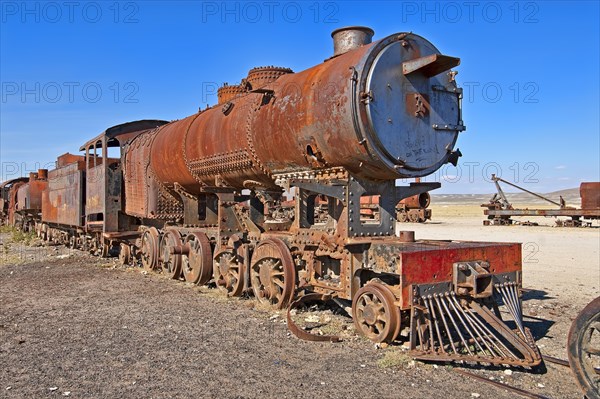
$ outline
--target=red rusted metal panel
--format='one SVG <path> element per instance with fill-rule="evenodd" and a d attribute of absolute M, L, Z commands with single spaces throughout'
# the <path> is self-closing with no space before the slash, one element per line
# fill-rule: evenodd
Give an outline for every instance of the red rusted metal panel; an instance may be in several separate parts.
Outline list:
<path fill-rule="evenodd" d="M 581 205 L 582 209 L 600 209 L 600 182 L 583 182 L 580 186 Z"/>
<path fill-rule="evenodd" d="M 42 193 L 47 188 L 48 184 L 46 177 L 47 177 L 47 170 L 42 169 L 35 173 L 30 173 L 29 179 L 28 183 L 19 188 L 17 194 L 17 210 L 22 211 L 26 211 L 32 213 L 37 213 L 41 211 L 42 205 Z"/>
<path fill-rule="evenodd" d="M 398 203 L 404 205 L 408 209 L 413 209 L 428 208 L 431 202 L 431 198 L 429 193 L 421 193 L 421 194 L 409 197 L 402 200 Z"/>
<path fill-rule="evenodd" d="M 86 173 L 86 204 L 85 209 L 88 216 L 92 214 L 103 213 L 104 209 L 105 193 L 105 179 L 104 166 L 101 164 L 88 169 Z"/>
<path fill-rule="evenodd" d="M 22 210 L 29 209 L 29 187 L 30 185 L 31 184 L 27 183 L 23 185 L 17 190 L 17 193 L 16 210 Z"/>
<path fill-rule="evenodd" d="M 490 273 L 497 274 L 513 272 L 518 272 L 522 271 L 521 245 L 516 243 L 457 242 L 433 241 L 418 241 L 402 245 L 397 254 L 399 258 L 402 291 L 401 302 L 401 308 L 405 309 L 410 307 L 411 289 L 412 284 L 429 284 L 452 281 L 453 266 L 454 262 L 477 261 L 487 261 L 490 265 Z"/>
<path fill-rule="evenodd" d="M 74 160 L 74 162 L 55 169 L 48 172 L 48 189 L 43 192 L 42 203 L 42 222 L 51 223 L 73 226 L 83 226 L 84 206 L 84 187 L 85 161 L 84 157 L 70 155 L 69 159 Z"/>
<path fill-rule="evenodd" d="M 123 174 L 125 182 L 125 210 L 127 214 L 140 217 L 146 217 L 148 213 L 148 199 L 149 183 L 148 168 L 150 152 L 150 145 L 154 136 L 153 132 L 147 132 L 138 136 L 131 144 L 126 154 L 123 170 Z"/>
<path fill-rule="evenodd" d="M 56 166 L 58 168 L 71 164 L 75 162 L 85 162 L 85 157 L 68 153 L 65 153 L 57 158 Z"/>
<path fill-rule="evenodd" d="M 86 176 L 86 214 L 88 215 L 102 213 L 105 211 L 105 201 L 107 178 L 106 180 L 104 163 L 102 158 L 96 158 L 96 166 L 88 168 Z M 119 163 L 121 159 L 112 158 L 108 158 L 108 165 Z"/>
<path fill-rule="evenodd" d="M 403 205 L 407 209 L 414 209 L 427 208 L 430 204 L 431 198 L 429 193 L 423 193 L 421 194 L 412 196 L 401 200 L 399 204 Z M 361 196 L 360 201 L 361 205 L 379 205 L 379 196 L 374 195 L 372 196 Z"/>
<path fill-rule="evenodd" d="M 33 180 L 35 181 L 30 181 L 29 186 L 29 197 L 28 201 L 29 205 L 29 209 L 37 210 L 41 210 L 42 206 L 42 195 L 43 191 L 47 189 L 48 182 L 43 180 Z"/>
<path fill-rule="evenodd" d="M 152 144 L 159 129 L 153 129 L 140 134 L 132 142 L 125 156 L 125 161 L 123 169 L 123 175 L 125 182 L 125 207 L 126 213 L 135 216 L 154 219 L 158 218 L 169 219 L 183 218 L 183 205 L 179 196 L 173 190 L 175 184 L 163 184 L 158 178 L 154 169 L 150 167 L 150 160 L 152 156 L 151 149 Z M 169 156 L 172 161 L 171 166 L 165 166 L 174 177 L 179 173 L 184 173 L 174 180 L 179 184 L 185 180 L 185 175 L 189 173 L 184 170 L 180 171 L 176 169 L 178 157 L 165 154 L 165 157 Z"/>
<path fill-rule="evenodd" d="M 15 184 L 20 183 L 27 183 L 28 178 L 24 177 L 18 177 L 20 178 L 11 179 L 4 182 L 0 184 L 0 217 L 2 217 L 1 223 L 10 223 L 10 213 L 14 211 L 14 207 L 16 203 L 16 200 L 11 201 L 16 192 L 12 188 Z M 11 208 L 11 203 L 13 204 Z"/>
<path fill-rule="evenodd" d="M 360 200 L 360 204 L 363 205 L 378 205 L 379 203 L 379 196 L 361 196 Z"/>
<path fill-rule="evenodd" d="M 18 209 L 18 195 L 19 189 L 27 185 L 27 181 L 18 181 L 10 187 L 9 192 L 8 216 L 8 220 L 10 225 L 15 225 L 15 214 Z"/>

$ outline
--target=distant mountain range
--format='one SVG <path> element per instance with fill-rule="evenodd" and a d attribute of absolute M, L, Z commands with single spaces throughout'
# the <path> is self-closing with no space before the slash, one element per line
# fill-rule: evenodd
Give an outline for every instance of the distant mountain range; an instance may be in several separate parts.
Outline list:
<path fill-rule="evenodd" d="M 490 200 L 493 195 L 492 193 L 486 194 L 432 194 L 432 204 L 442 205 L 446 204 L 459 205 L 457 204 L 472 205 L 476 204 L 478 205 L 486 203 Z M 546 193 L 536 193 L 545 197 L 558 203 L 561 195 L 568 206 L 573 206 L 578 208 L 582 205 L 579 192 L 579 187 L 576 188 L 567 189 Z M 517 208 L 520 204 L 527 205 L 535 204 L 546 205 L 553 208 L 557 206 L 550 203 L 525 192 L 505 192 L 507 199 Z"/>

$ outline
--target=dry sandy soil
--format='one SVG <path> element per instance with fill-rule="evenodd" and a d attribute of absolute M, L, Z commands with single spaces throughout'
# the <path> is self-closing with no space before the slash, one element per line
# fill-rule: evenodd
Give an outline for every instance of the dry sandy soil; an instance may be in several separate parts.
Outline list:
<path fill-rule="evenodd" d="M 159 398 L 215 397 L 222 398 L 320 397 L 327 398 L 370 397 L 393 398 L 514 398 L 514 393 L 469 379 L 453 372 L 458 366 L 434 365 L 411 361 L 400 345 L 381 349 L 354 335 L 350 321 L 341 323 L 348 328 L 344 342 L 335 344 L 300 341 L 287 332 L 284 316 L 249 299 L 226 299 L 214 290 L 168 280 L 160 275 L 146 274 L 139 269 L 121 267 L 113 260 L 102 260 L 60 247 L 34 247 L 12 242 L 9 234 L 1 234 L 0 255 L 0 398 L 72 397 L 77 398 Z M 440 205 L 433 208 L 434 222 L 421 225 L 407 224 L 401 227 L 415 230 L 417 237 L 464 240 L 516 241 L 526 243 L 523 249 L 525 286 L 533 290 L 526 294 L 524 305 L 526 325 L 531 328 L 543 353 L 565 359 L 566 336 L 572 320 L 584 305 L 600 293 L 600 229 L 579 229 L 513 226 L 482 226 L 481 209 Z M 577 398 L 582 396 L 568 369 L 548 364 L 546 373 L 534 374 L 526 370 L 469 369 L 488 378 L 553 398 Z"/>

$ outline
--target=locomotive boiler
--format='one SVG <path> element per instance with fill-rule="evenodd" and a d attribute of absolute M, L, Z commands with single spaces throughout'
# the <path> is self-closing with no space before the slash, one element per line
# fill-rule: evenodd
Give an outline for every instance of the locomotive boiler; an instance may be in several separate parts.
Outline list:
<path fill-rule="evenodd" d="M 425 177 L 449 162 L 455 164 L 461 154 L 455 146 L 459 133 L 465 129 L 461 114 L 462 91 L 454 80 L 460 59 L 442 54 L 427 39 L 412 33 L 396 33 L 372 43 L 373 30 L 359 26 L 333 31 L 334 55 L 320 64 L 298 73 L 283 67 L 254 67 L 239 84 L 222 86 L 218 92 L 218 104 L 178 121 L 145 120 L 112 127 L 82 146 L 83 157 L 65 158 L 51 174 L 40 227 L 72 245 L 109 255 L 117 250 L 123 263 L 138 261 L 145 267 L 198 285 L 210 284 L 230 296 L 249 295 L 283 309 L 298 297 L 315 295 L 350 302 L 357 332 L 376 342 L 389 342 L 407 336 L 413 357 L 432 360 L 460 360 L 524 366 L 537 366 L 542 358 L 521 316 L 521 244 L 502 243 L 417 240 L 411 231 L 396 232 L 396 203 L 439 187 L 439 183 L 414 183 L 396 187 L 396 179 Z M 361 218 L 361 197 L 377 196 L 377 218 Z M 293 212 L 283 212 L 286 192 L 294 194 Z M 504 304 L 511 320 L 508 326 L 498 310 L 498 304 Z M 120 157 L 108 157 L 109 147 L 120 148 Z M 323 207 L 324 215 L 316 217 L 315 207 Z M 67 212 L 64 218 L 53 209 Z"/>
<path fill-rule="evenodd" d="M 357 177 L 372 180 L 388 180 L 429 175 L 449 160 L 455 162 L 458 155 L 453 149 L 459 132 L 464 129 L 461 118 L 460 93 L 454 80 L 454 74 L 443 74 L 459 63 L 459 59 L 442 55 L 431 43 L 417 35 L 394 35 L 370 44 L 371 29 L 342 29 L 333 34 L 338 44 L 334 57 L 310 69 L 296 73 L 286 68 L 266 67 L 252 69 L 240 85 L 221 87 L 219 105 L 159 129 L 149 146 L 150 169 L 161 184 L 172 187 L 177 184 L 190 193 L 199 194 L 202 186 L 214 186 L 217 175 L 222 185 L 239 188 L 255 185 L 269 189 L 280 189 L 275 180 L 281 175 L 342 167 Z"/>

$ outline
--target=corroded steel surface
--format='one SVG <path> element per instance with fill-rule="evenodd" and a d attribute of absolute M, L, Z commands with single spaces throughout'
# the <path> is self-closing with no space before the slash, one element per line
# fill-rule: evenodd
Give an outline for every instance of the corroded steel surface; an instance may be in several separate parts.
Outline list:
<path fill-rule="evenodd" d="M 138 216 L 144 216 L 148 213 L 149 203 L 148 195 L 149 187 L 148 167 L 150 146 L 153 134 L 148 132 L 139 136 L 130 146 L 125 159 L 124 174 L 125 186 L 126 206 L 125 210 L 127 214 Z"/>
<path fill-rule="evenodd" d="M 407 209 L 411 209 L 428 208 L 431 202 L 431 198 L 429 193 L 423 193 L 418 195 L 417 195 L 406 198 L 400 201 L 399 205 L 400 204 L 404 205 Z"/>
<path fill-rule="evenodd" d="M 180 200 L 173 191 L 163 185 L 156 177 L 154 171 L 150 166 L 151 146 L 156 137 L 157 129 L 153 129 L 140 134 L 133 140 L 126 154 L 123 175 L 125 182 L 125 210 L 127 214 L 141 217 L 171 219 L 183 216 L 183 206 Z M 172 167 L 177 163 L 173 162 L 170 166 L 164 166 L 175 174 L 179 172 Z M 171 153 L 170 159 L 178 158 Z M 169 158 L 169 154 L 165 154 L 165 158 Z"/>
<path fill-rule="evenodd" d="M 217 92 L 218 100 L 218 104 L 223 104 L 233 99 L 237 96 L 243 94 L 246 90 L 244 86 L 240 85 L 231 85 L 225 84 L 219 88 Z"/>
<path fill-rule="evenodd" d="M 411 287 L 416 284 L 435 283 L 446 281 L 452 281 L 453 263 L 469 259 L 481 259 L 489 262 L 491 273 L 498 274 L 521 271 L 521 244 L 511 243 L 459 242 L 417 240 L 411 243 L 399 243 L 394 239 L 377 239 L 372 242 L 372 251 L 377 270 L 388 273 L 398 273 L 401 277 L 401 295 L 399 299 L 399 305 L 403 310 L 411 306 Z"/>
<path fill-rule="evenodd" d="M 17 209 L 18 205 L 18 194 L 19 190 L 27 185 L 27 181 L 17 181 L 16 183 L 12 184 L 9 190 L 8 197 L 9 195 L 8 204 L 8 220 L 9 224 L 14 225 L 16 220 L 15 219 Z"/>
<path fill-rule="evenodd" d="M 600 209 L 600 182 L 584 182 L 580 184 L 581 207 L 583 209 Z"/>
<path fill-rule="evenodd" d="M 17 194 L 17 210 L 22 211 L 33 211 L 37 212 L 41 211 L 42 205 L 42 194 L 48 185 L 48 181 L 43 176 L 48 174 L 46 169 L 40 171 L 37 173 L 30 173 L 29 182 L 19 188 Z M 42 178 L 38 177 L 42 175 Z"/>
<path fill-rule="evenodd" d="M 431 202 L 431 198 L 429 193 L 424 193 L 412 196 L 401 200 L 398 204 L 403 205 L 407 209 L 414 209 L 425 208 L 429 207 Z M 379 196 L 363 196 L 359 199 L 362 205 L 378 205 L 379 201 Z"/>
<path fill-rule="evenodd" d="M 86 202 L 85 211 L 86 215 L 102 213 L 104 208 L 106 176 L 105 175 L 104 167 L 101 163 L 88 169 L 86 173 Z"/>
<path fill-rule="evenodd" d="M 61 156 L 62 160 L 57 163 L 62 166 L 48 172 L 48 189 L 43 192 L 42 201 L 42 222 L 53 223 L 71 226 L 83 226 L 84 222 L 85 192 L 84 186 L 85 164 L 85 157 L 81 156 L 74 156 L 70 154 L 64 154 L 69 156 Z M 71 163 L 66 164 L 64 163 L 71 160 Z"/>
<path fill-rule="evenodd" d="M 250 85 L 249 90 L 256 90 L 262 88 L 267 84 L 273 82 L 283 75 L 294 72 L 291 69 L 282 67 L 267 66 L 265 67 L 257 67 L 250 70 L 246 79 L 246 83 Z"/>
<path fill-rule="evenodd" d="M 76 155 L 68 153 L 64 153 L 66 154 L 60 155 L 57 159 L 56 165 L 58 169 L 59 168 L 76 162 L 85 162 L 85 158 L 80 155 Z"/>

